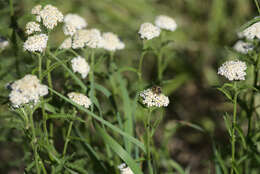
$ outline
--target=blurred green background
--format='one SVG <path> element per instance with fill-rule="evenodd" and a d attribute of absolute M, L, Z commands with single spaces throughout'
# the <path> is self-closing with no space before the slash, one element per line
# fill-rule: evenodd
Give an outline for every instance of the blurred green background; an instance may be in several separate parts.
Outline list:
<path fill-rule="evenodd" d="M 116 61 L 119 66 L 130 66 L 137 67 L 141 51 L 141 42 L 137 33 L 140 25 L 145 22 L 153 22 L 156 15 L 164 14 L 173 17 L 178 25 L 178 29 L 166 36 L 174 40 L 169 46 L 167 55 L 170 59 L 163 79 L 170 81 L 163 86 L 164 92 L 170 95 L 170 104 L 166 110 L 166 114 L 155 136 L 155 143 L 161 153 L 169 156 L 185 168 L 190 168 L 191 174 L 205 174 L 208 170 L 215 171 L 214 161 L 213 142 L 215 142 L 216 147 L 225 151 L 228 147 L 228 137 L 222 117 L 224 113 L 232 109 L 222 95 L 212 86 L 220 84 L 220 80 L 216 73 L 218 66 L 228 57 L 237 56 L 228 50 L 238 39 L 236 34 L 240 26 L 259 14 L 258 13 L 253 0 L 134 0 L 57 0 L 53 1 L 19 0 L 14 0 L 15 15 L 18 19 L 18 25 L 22 29 L 31 18 L 30 11 L 33 6 L 39 3 L 50 3 L 58 7 L 64 13 L 76 13 L 85 18 L 88 23 L 88 28 L 99 28 L 102 32 L 111 31 L 118 34 L 126 46 L 126 50 L 116 53 Z M 24 54 L 22 50 L 22 41 L 16 51 L 11 44 L 7 49 L 0 53 L 0 95 L 1 99 L 0 114 L 0 173 L 21 173 L 23 166 L 20 161 L 25 155 L 21 149 L 23 145 L 19 138 L 20 132 L 13 129 L 8 129 L 8 122 L 4 117 L 11 114 L 8 110 L 8 91 L 5 87 L 6 83 L 21 77 L 26 74 L 31 72 L 36 63 L 28 54 Z M 0 35 L 11 41 L 9 0 L 0 0 Z M 153 55 L 149 55 L 145 58 L 144 69 L 145 78 L 151 85 L 155 79 L 156 67 L 156 60 Z M 65 37 L 62 32 L 60 25 L 53 36 L 52 45 L 59 45 Z M 194 123 L 204 128 L 207 133 L 203 133 L 195 129 L 176 123 Z M 133 90 L 131 84 L 135 77 L 126 73 L 126 77 L 129 81 L 129 90 Z M 170 164 L 162 160 L 162 166 L 166 167 Z M 59 83 L 59 77 L 54 75 L 54 79 Z"/>

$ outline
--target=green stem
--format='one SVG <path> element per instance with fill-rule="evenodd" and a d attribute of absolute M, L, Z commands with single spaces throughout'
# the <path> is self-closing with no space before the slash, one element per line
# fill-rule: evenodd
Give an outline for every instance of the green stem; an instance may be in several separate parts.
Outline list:
<path fill-rule="evenodd" d="M 42 56 L 40 54 L 36 54 L 38 55 L 38 75 L 41 83 L 42 69 Z"/>
<path fill-rule="evenodd" d="M 91 65 L 90 80 L 90 97 L 93 102 L 94 94 L 94 72 L 95 58 L 95 54 L 94 50 L 91 50 Z M 93 113 L 94 107 L 94 105 L 91 105 L 91 110 Z"/>
<path fill-rule="evenodd" d="M 260 14 L 260 10 L 258 2 L 258 0 L 255 0 L 255 3 L 259 14 Z"/>
<path fill-rule="evenodd" d="M 163 70 L 162 72 L 162 56 L 161 51 L 159 51 L 158 58 L 158 64 L 157 62 L 158 70 L 158 79 L 160 83 L 162 79 Z"/>
<path fill-rule="evenodd" d="M 63 157 L 65 157 L 67 149 L 68 144 L 70 140 L 70 136 L 73 124 L 73 121 L 70 121 L 69 127 L 68 130 L 66 137 L 65 143 L 63 151 Z"/>
<path fill-rule="evenodd" d="M 234 84 L 235 92 L 233 100 L 233 113 L 232 128 L 231 146 L 232 154 L 232 163 L 231 174 L 235 173 L 234 172 L 234 168 L 235 170 L 236 166 L 234 166 L 236 161 L 235 160 L 235 155 L 236 151 L 235 146 L 236 140 L 235 133 L 237 118 L 237 96 L 238 98 L 237 86 L 236 81 Z"/>
<path fill-rule="evenodd" d="M 53 88 L 52 82 L 51 71 L 48 71 L 47 78 L 49 87 Z M 46 66 L 46 70 L 48 70 L 49 69 L 51 64 L 51 60 L 49 59 L 47 59 Z M 51 93 L 52 95 L 52 92 Z"/>
<path fill-rule="evenodd" d="M 36 166 L 37 174 L 40 174 L 40 169 L 39 162 L 38 158 L 37 145 L 36 146 L 37 140 L 35 130 L 33 118 L 33 113 L 31 112 L 29 116 L 30 122 L 32 133 L 33 138 L 31 144 L 34 151 L 34 155 Z"/>
<path fill-rule="evenodd" d="M 142 78 L 142 66 L 144 57 L 146 53 L 146 51 L 143 51 L 140 58 L 138 69 L 138 74 L 139 82 L 141 82 Z"/>
<path fill-rule="evenodd" d="M 147 137 L 146 135 L 147 140 L 146 140 L 147 142 L 146 143 L 147 159 L 147 163 L 149 171 L 149 174 L 153 174 L 153 170 L 151 162 L 151 153 L 150 148 L 151 140 L 152 136 L 151 138 L 151 133 L 150 126 L 151 128 L 150 122 L 152 110 L 150 109 L 149 108 L 149 112 L 146 122 L 146 131 Z"/>

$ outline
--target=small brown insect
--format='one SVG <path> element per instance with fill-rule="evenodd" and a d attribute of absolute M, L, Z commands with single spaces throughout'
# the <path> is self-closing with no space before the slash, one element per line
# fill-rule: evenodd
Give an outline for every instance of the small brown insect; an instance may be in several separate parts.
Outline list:
<path fill-rule="evenodd" d="M 162 91 L 161 87 L 157 86 L 154 86 L 151 88 L 153 93 L 157 94 L 161 94 L 162 92 Z"/>

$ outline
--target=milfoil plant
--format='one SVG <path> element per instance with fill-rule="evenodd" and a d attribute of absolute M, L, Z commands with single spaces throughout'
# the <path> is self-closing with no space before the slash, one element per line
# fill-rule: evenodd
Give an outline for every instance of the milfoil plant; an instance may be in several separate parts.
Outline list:
<path fill-rule="evenodd" d="M 163 94 L 163 74 L 169 60 L 164 57 L 164 50 L 170 41 L 164 38 L 168 33 L 176 30 L 177 24 L 172 18 L 164 15 L 156 16 L 155 25 L 148 23 L 142 24 L 138 33 L 142 42 L 141 54 L 138 67 L 121 67 L 117 65 L 117 56 L 116 52 L 125 49 L 125 45 L 114 32 L 102 32 L 95 28 L 90 28 L 86 20 L 77 14 L 71 13 L 63 15 L 57 7 L 48 4 L 35 6 L 31 11 L 32 19 L 24 27 L 25 39 L 23 43 L 23 51 L 35 60 L 35 66 L 30 73 L 6 85 L 9 90 L 10 109 L 17 114 L 16 121 L 24 135 L 25 149 L 29 152 L 24 159 L 26 165 L 25 173 L 47 174 L 52 173 L 118 173 L 127 174 L 158 173 L 158 162 L 154 154 L 153 136 L 160 122 L 163 118 L 163 107 L 167 107 L 170 101 L 168 97 Z M 155 55 L 158 61 L 156 80 L 147 82 L 143 79 L 142 68 L 145 56 L 148 52 Z M 126 71 L 134 72 L 138 79 L 133 98 L 128 89 L 128 82 L 124 75 Z M 57 46 L 52 45 L 53 34 L 61 24 L 65 40 Z M 136 133 L 137 122 L 135 116 L 142 113 L 144 133 Z M 161 113 L 157 119 L 152 115 L 157 111 Z M 57 83 L 53 79 L 58 77 L 61 82 Z M 110 107 L 104 107 L 104 103 L 108 103 Z M 100 141 L 92 137 L 97 136 Z M 59 144 L 57 139 L 64 143 Z M 155 39 L 157 44 L 152 44 Z"/>

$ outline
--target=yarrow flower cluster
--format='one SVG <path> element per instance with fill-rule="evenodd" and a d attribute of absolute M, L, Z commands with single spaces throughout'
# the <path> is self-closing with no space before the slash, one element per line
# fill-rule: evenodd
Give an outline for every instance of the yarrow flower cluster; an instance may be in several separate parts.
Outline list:
<path fill-rule="evenodd" d="M 246 63 L 241 61 L 226 61 L 218 70 L 218 74 L 219 74 L 225 77 L 229 80 L 231 81 L 236 80 L 245 80 L 246 72 L 245 72 L 247 68 Z"/>
<path fill-rule="evenodd" d="M 144 23 L 141 25 L 138 33 L 139 33 L 141 38 L 144 39 L 145 39 L 149 40 L 159 36 L 160 34 L 160 28 L 156 26 L 155 26 L 151 23 L 145 22 L 147 23 Z"/>
<path fill-rule="evenodd" d="M 72 38 L 70 37 L 68 38 L 66 38 L 62 43 L 59 48 L 62 49 L 70 49 L 72 46 Z"/>
<path fill-rule="evenodd" d="M 86 108 L 89 108 L 92 103 L 90 99 L 86 96 L 80 93 L 74 92 L 72 92 L 68 94 L 68 96 L 71 100 L 79 105 L 80 105 Z"/>
<path fill-rule="evenodd" d="M 150 89 L 147 89 L 140 93 L 140 97 L 142 98 L 142 103 L 146 105 L 148 107 L 163 107 L 161 106 L 167 107 L 169 103 L 169 98 L 166 96 L 164 94 L 155 92 L 152 88 L 148 88 Z"/>
<path fill-rule="evenodd" d="M 114 51 L 124 49 L 125 45 L 118 37 L 117 35 L 111 32 L 105 32 L 107 33 L 103 33 L 102 38 L 103 36 L 103 48 L 106 50 L 110 51 Z"/>
<path fill-rule="evenodd" d="M 42 8 L 42 6 L 41 5 L 37 5 L 33 7 L 31 11 L 31 14 L 35 15 L 39 15 Z"/>
<path fill-rule="evenodd" d="M 9 43 L 5 38 L 1 37 L 0 38 L 0 49 L 5 49 L 9 44 Z"/>
<path fill-rule="evenodd" d="M 260 39 L 260 22 L 257 22 L 250 26 L 240 33 L 240 35 L 244 36 L 245 37 L 249 40 L 253 40 L 255 37 L 259 39 Z"/>
<path fill-rule="evenodd" d="M 119 169 L 121 174 L 134 174 L 132 170 L 124 163 L 122 163 L 122 164 L 118 166 L 118 170 Z"/>
<path fill-rule="evenodd" d="M 63 22 L 63 14 L 55 7 L 51 5 L 46 5 L 41 11 L 40 9 L 39 15 L 41 18 L 44 26 L 48 29 L 53 29 L 59 22 Z M 38 12 L 37 10 L 34 11 Z"/>
<path fill-rule="evenodd" d="M 91 29 L 87 30 L 85 29 L 81 29 L 83 30 L 78 30 L 73 37 L 72 48 L 74 49 L 81 48 L 85 48 L 83 47 L 87 46 L 91 48 L 102 48 L 103 44 L 103 39 L 99 30 L 97 29 Z"/>
<path fill-rule="evenodd" d="M 48 94 L 48 87 L 45 85 L 40 84 L 40 82 L 38 78 L 34 75 L 29 75 L 31 74 L 24 76 L 23 78 L 14 82 L 11 86 L 12 91 L 11 92 L 9 96 L 9 98 L 11 102 L 14 107 L 19 107 L 24 104 L 26 104 L 30 102 L 37 103 L 42 95 L 43 96 L 44 96 Z"/>
<path fill-rule="evenodd" d="M 70 36 L 74 35 L 77 30 L 85 28 L 87 26 L 87 22 L 83 18 L 76 14 L 67 14 L 64 18 L 64 22 L 65 24 L 63 28 L 64 34 L 67 35 L 72 35 Z"/>
<path fill-rule="evenodd" d="M 175 21 L 175 20 L 168 16 L 162 15 L 160 15 L 156 17 L 155 21 L 155 25 L 160 28 L 163 29 L 171 31 L 175 31 L 177 27 L 177 25 Z"/>
<path fill-rule="evenodd" d="M 26 34 L 28 34 L 29 35 L 34 33 L 35 32 L 41 32 L 40 24 L 39 24 L 35 22 L 28 22 L 26 25 L 25 30 Z"/>
<path fill-rule="evenodd" d="M 79 56 L 77 57 L 76 57 L 71 60 L 73 72 L 77 72 L 81 74 L 82 78 L 86 78 L 90 70 L 90 68 L 88 64 L 85 59 Z"/>
<path fill-rule="evenodd" d="M 253 50 L 254 46 L 251 44 L 240 40 L 238 41 L 237 41 L 233 47 L 235 51 L 236 49 L 236 51 L 241 53 L 243 54 L 247 54 L 248 52 Z"/>
<path fill-rule="evenodd" d="M 28 38 L 25 42 L 23 47 L 25 48 L 23 49 L 31 52 L 43 52 L 47 46 L 48 36 L 45 34 L 37 34 L 39 35 L 35 35 L 28 37 Z"/>

